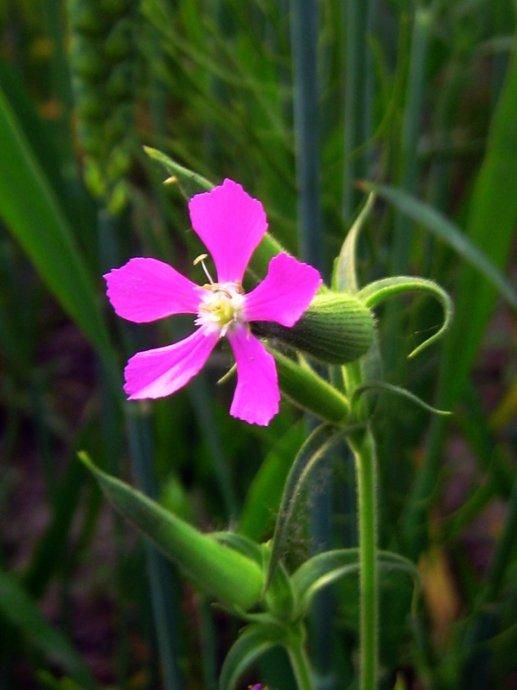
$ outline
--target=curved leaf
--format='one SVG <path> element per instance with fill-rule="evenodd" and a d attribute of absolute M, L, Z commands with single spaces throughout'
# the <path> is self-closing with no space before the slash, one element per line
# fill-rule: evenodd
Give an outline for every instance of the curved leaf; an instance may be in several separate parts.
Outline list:
<path fill-rule="evenodd" d="M 294 513 L 311 472 L 329 449 L 335 443 L 346 433 L 346 428 L 335 430 L 331 425 L 323 424 L 316 428 L 307 439 L 300 449 L 292 464 L 284 489 L 272 541 L 271 553 L 266 580 L 266 589 L 271 581 L 280 558 Z"/>
<path fill-rule="evenodd" d="M 437 415 L 448 416 L 452 415 L 451 411 L 441 410 L 430 405 L 414 394 L 404 388 L 393 385 L 383 381 L 371 381 L 361 385 L 355 389 L 352 398 L 352 403 L 365 393 L 378 392 L 386 392 L 394 394 L 407 399 L 427 411 Z"/>
<path fill-rule="evenodd" d="M 299 569 L 292 575 L 292 584 L 298 595 L 302 612 L 306 612 L 312 599 L 317 592 L 341 578 L 359 572 L 359 548 L 333 550 L 318 554 L 301 565 Z M 419 574 L 417 568 L 411 561 L 396 553 L 388 551 L 378 551 L 378 561 L 380 570 L 398 570 L 407 574 L 413 578 L 417 591 L 419 582 Z"/>
<path fill-rule="evenodd" d="M 223 664 L 219 682 L 219 690 L 234 690 L 237 686 L 239 679 L 256 660 L 274 646 L 278 645 L 280 638 L 277 628 L 273 626 L 257 625 L 253 625 L 246 628 L 233 645 L 227 655 Z"/>
<path fill-rule="evenodd" d="M 123 482 L 103 472 L 96 467 L 85 453 L 80 453 L 79 457 L 85 465 L 94 475 L 106 496 L 118 511 L 147 537 L 169 558 L 177 563 L 191 580 L 205 593 L 214 596 L 227 605 L 246 610 L 258 602 L 261 596 L 263 581 L 262 570 L 255 562 L 234 550 L 218 543 L 213 537 L 204 534 L 166 510 L 161 506 Z"/>
<path fill-rule="evenodd" d="M 278 510 L 285 481 L 293 458 L 302 444 L 304 437 L 304 425 L 300 422 L 290 427 L 287 432 L 276 441 L 267 454 L 252 482 L 246 496 L 238 527 L 240 533 L 249 537 L 259 540 L 268 535 L 274 524 L 274 518 Z"/>
<path fill-rule="evenodd" d="M 441 213 L 435 209 L 402 190 L 383 185 L 379 185 L 369 182 L 362 182 L 361 186 L 367 191 L 374 192 L 397 207 L 400 211 L 422 225 L 440 239 L 445 242 L 465 260 L 478 270 L 499 292 L 504 299 L 515 309 L 517 308 L 517 292 L 505 277 L 486 255 L 474 245 L 468 237 L 450 220 Z"/>
<path fill-rule="evenodd" d="M 410 276 L 398 276 L 378 280 L 371 283 L 363 288 L 358 295 L 368 307 L 373 308 L 390 297 L 406 292 L 415 291 L 426 291 L 433 295 L 441 302 L 444 313 L 444 320 L 439 330 L 419 345 L 409 354 L 409 358 L 414 357 L 444 335 L 450 327 L 454 313 L 453 303 L 447 292 L 436 283 L 427 279 Z"/>
<path fill-rule="evenodd" d="M 334 265 L 332 280 L 333 289 L 340 291 L 347 291 L 353 293 L 359 291 L 359 284 L 357 274 L 357 244 L 360 233 L 372 210 L 375 200 L 375 194 L 371 193 L 368 197 L 363 207 L 348 232 Z"/>

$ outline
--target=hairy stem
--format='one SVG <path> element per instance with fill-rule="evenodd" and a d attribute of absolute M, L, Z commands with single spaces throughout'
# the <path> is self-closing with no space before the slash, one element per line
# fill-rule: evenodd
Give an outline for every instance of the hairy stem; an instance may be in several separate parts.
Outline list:
<path fill-rule="evenodd" d="M 350 440 L 355 459 L 358 493 L 359 541 L 360 567 L 360 690 L 375 690 L 377 679 L 378 649 L 378 587 L 377 562 L 377 484 L 375 444 L 371 429 L 365 431 Z"/>
<path fill-rule="evenodd" d="M 298 690 L 315 690 L 315 686 L 313 682 L 310 664 L 308 657 L 305 650 L 304 641 L 304 636 L 291 637 L 287 646 L 287 651 L 292 669 L 296 680 Z"/>

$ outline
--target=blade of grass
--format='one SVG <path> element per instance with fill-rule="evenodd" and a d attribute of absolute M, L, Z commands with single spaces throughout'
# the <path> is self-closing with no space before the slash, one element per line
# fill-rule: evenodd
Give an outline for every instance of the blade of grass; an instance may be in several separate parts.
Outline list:
<path fill-rule="evenodd" d="M 61 209 L 16 120 L 15 115 L 0 89 L 0 130 L 2 134 L 0 141 L 0 214 L 12 234 L 22 246 L 47 286 L 114 372 L 115 359 L 106 327 L 98 306 L 94 285 L 75 242 L 72 232 Z"/>
<path fill-rule="evenodd" d="M 465 261 L 469 263 L 478 270 L 481 275 L 495 287 L 510 306 L 517 309 L 517 292 L 513 286 L 504 276 L 501 270 L 491 258 L 492 254 L 491 250 L 492 244 L 485 242 L 486 252 L 472 239 L 473 233 L 464 234 L 458 226 L 441 213 L 403 190 L 383 185 L 379 185 L 368 182 L 361 182 L 361 186 L 369 192 L 373 191 L 397 207 L 397 209 L 418 223 L 451 248 Z M 505 203 L 502 196 L 500 202 Z"/>
<path fill-rule="evenodd" d="M 514 51 L 503 90 L 492 121 L 486 153 L 472 192 L 467 224 L 467 235 L 480 251 L 489 253 L 493 264 L 499 268 L 505 265 L 514 233 L 517 216 L 517 197 L 514 186 L 517 175 L 517 129 L 514 124 L 517 110 L 517 55 Z M 457 318 L 447 338 L 438 384 L 437 406 L 451 409 L 463 391 L 495 304 L 497 293 L 493 285 L 479 279 L 478 271 L 469 265 L 463 265 L 459 273 L 456 300 Z M 443 419 L 433 419 L 425 460 L 419 470 L 405 509 L 403 527 L 410 555 L 418 552 L 425 537 L 424 523 L 428 508 L 439 485 L 437 480 L 447 424 Z"/>
<path fill-rule="evenodd" d="M 418 143 L 421 131 L 421 126 L 427 52 L 432 15 L 429 9 L 418 3 L 414 13 L 409 64 L 409 70 L 402 126 L 400 153 L 399 187 L 411 193 L 417 189 L 418 175 L 417 159 Z M 394 222 L 394 233 L 392 250 L 391 271 L 394 275 L 407 272 L 411 246 L 411 224 L 405 215 L 397 212 Z"/>
<path fill-rule="evenodd" d="M 303 259 L 320 268 L 323 261 L 323 237 L 321 223 L 320 192 L 320 168 L 317 59 L 318 13 L 316 0 L 291 0 L 290 6 L 291 18 L 291 45 L 294 75 L 294 119 L 297 179 L 298 185 L 298 230 L 300 254 Z"/>
<path fill-rule="evenodd" d="M 152 544 L 145 542 L 144 546 L 148 583 L 152 609 L 152 613 L 164 686 L 166 690 L 180 690 L 183 686 L 183 679 L 177 663 L 181 627 L 177 593 L 178 589 L 175 574 L 167 561 Z M 144 494 L 152 498 L 157 498 L 159 491 L 153 460 L 153 439 L 151 427 L 151 411 L 143 404 L 125 403 L 123 409 L 127 431 L 130 455 L 137 486 Z M 117 263 L 119 249 L 117 239 L 117 220 L 104 209 L 99 212 L 98 223 L 99 251 L 102 265 L 106 268 Z M 119 324 L 122 340 L 126 350 L 134 350 L 134 339 L 127 325 Z M 114 440 L 117 445 L 121 440 L 106 438 L 104 443 L 108 448 Z M 110 391 L 106 390 L 107 403 L 110 404 Z M 116 400 L 111 399 L 111 403 L 115 404 Z"/>
<path fill-rule="evenodd" d="M 94 690 L 97 686 L 91 673 L 86 663 L 63 634 L 50 624 L 19 582 L 15 576 L 0 570 L 0 615 L 22 633 L 29 644 L 54 662 L 59 664 L 85 690 Z"/>

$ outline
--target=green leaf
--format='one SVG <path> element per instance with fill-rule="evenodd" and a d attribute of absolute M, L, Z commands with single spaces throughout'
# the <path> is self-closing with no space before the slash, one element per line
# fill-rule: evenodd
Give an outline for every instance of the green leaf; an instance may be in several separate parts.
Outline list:
<path fill-rule="evenodd" d="M 217 532 L 212 532 L 211 536 L 218 541 L 218 542 L 235 550 L 262 566 L 263 560 L 263 554 L 261 546 L 244 535 L 229 531 L 221 531 Z"/>
<path fill-rule="evenodd" d="M 278 627 L 254 624 L 245 628 L 228 653 L 223 664 L 219 682 L 219 690 L 235 690 L 240 678 L 248 669 L 256 661 L 271 648 L 279 644 L 281 637 Z"/>
<path fill-rule="evenodd" d="M 86 663 L 76 651 L 66 637 L 49 623 L 37 606 L 14 576 L 0 570 L 0 615 L 20 632 L 28 643 L 55 663 L 59 664 L 84 690 L 93 690 L 97 687 L 94 679 Z"/>
<path fill-rule="evenodd" d="M 203 534 L 189 524 L 163 509 L 161 506 L 123 482 L 99 470 L 91 461 L 86 453 L 80 453 L 79 457 L 88 469 L 92 472 L 106 496 L 118 511 L 147 537 L 169 558 L 177 563 L 185 573 L 204 593 L 214 596 L 226 605 L 246 610 L 258 602 L 261 597 L 263 577 L 260 567 L 250 559 L 232 549 L 219 544 L 213 537 Z"/>
<path fill-rule="evenodd" d="M 396 386 L 383 381 L 378 381 L 372 380 L 367 383 L 361 385 L 356 388 L 352 397 L 352 405 L 362 395 L 366 393 L 377 392 L 386 392 L 394 394 L 407 399 L 427 411 L 437 415 L 446 416 L 451 415 L 451 411 L 441 410 L 430 405 L 409 391 L 401 387 Z"/>
<path fill-rule="evenodd" d="M 152 159 L 161 164 L 172 177 L 177 177 L 179 183 L 186 184 L 190 196 L 200 190 L 210 191 L 215 185 L 202 176 L 181 165 L 162 152 L 154 148 L 147 146 L 143 146 L 145 153 Z"/>
<path fill-rule="evenodd" d="M 336 431 L 331 425 L 323 424 L 316 428 L 307 439 L 299 451 L 293 462 L 285 484 L 272 540 L 271 553 L 266 581 L 266 587 L 270 584 L 281 556 L 294 513 L 306 486 L 306 482 L 312 471 L 328 450 L 342 437 L 346 430 L 345 428 Z"/>
<path fill-rule="evenodd" d="M 206 191 L 212 189 L 215 185 L 207 179 L 183 166 L 176 162 L 164 153 L 151 147 L 145 146 L 144 150 L 147 155 L 162 165 L 171 176 L 176 178 L 187 187 L 186 192 L 188 197 L 201 190 Z M 280 252 L 285 251 L 281 244 L 268 233 L 266 233 L 253 255 L 250 264 L 251 268 L 259 275 L 263 275 L 266 271 L 270 260 Z"/>
<path fill-rule="evenodd" d="M 43 594 L 51 577 L 58 572 L 69 547 L 69 531 L 80 506 L 80 499 L 86 475 L 82 467 L 76 461 L 68 464 L 61 480 L 54 490 L 55 491 L 51 515 L 33 550 L 30 562 L 23 579 L 24 585 L 30 594 L 38 598 Z"/>
<path fill-rule="evenodd" d="M 99 308 L 94 284 L 83 260 L 65 216 L 16 119 L 15 115 L 3 93 L 0 88 L 0 189 L 0 215 L 9 230 L 21 245 L 52 293 L 98 351 L 113 371 L 117 370 L 108 332 Z"/>
<path fill-rule="evenodd" d="M 398 276 L 387 278 L 372 282 L 361 290 L 358 295 L 368 307 L 373 308 L 388 298 L 398 294 L 413 291 L 423 291 L 431 293 L 441 302 L 444 313 L 444 320 L 438 331 L 415 348 L 409 353 L 409 358 L 414 357 L 444 335 L 450 327 L 454 313 L 454 306 L 447 292 L 436 283 L 427 279 L 410 276 Z"/>
<path fill-rule="evenodd" d="M 332 279 L 332 286 L 334 290 L 353 293 L 359 291 L 359 285 L 357 273 L 357 245 L 360 234 L 373 208 L 375 200 L 375 196 L 373 193 L 368 196 L 367 200 L 350 229 L 344 241 L 340 252 L 335 261 Z"/>
<path fill-rule="evenodd" d="M 514 36 L 514 50 L 491 124 L 485 155 L 472 191 L 466 226 L 469 241 L 490 256 L 493 264 L 503 269 L 509 257 L 517 220 L 517 195 L 514 190 L 517 176 L 517 128 L 514 121 L 517 107 L 517 42 Z M 441 406 L 453 407 L 463 392 L 480 346 L 486 336 L 486 330 L 496 302 L 497 292 L 492 283 L 480 280 L 478 271 L 470 264 L 459 267 L 455 297 L 457 315 L 453 327 L 445 343 L 439 379 L 437 398 Z M 438 479 L 443 456 L 443 447 L 446 437 L 446 420 L 436 418 L 433 422 L 426 446 L 426 457 L 420 467 L 403 516 L 403 528 L 411 554 L 417 554 L 426 537 L 426 512 L 439 487 Z"/>
<path fill-rule="evenodd" d="M 274 518 L 278 510 L 284 485 L 292 460 L 304 440 L 304 422 L 299 422 L 291 427 L 270 449 L 252 482 L 246 496 L 240 519 L 238 531 L 242 534 L 256 540 L 264 538 L 274 526 Z"/>
<path fill-rule="evenodd" d="M 501 295 L 513 308 L 517 308 L 517 292 L 495 265 L 454 223 L 438 211 L 404 191 L 399 189 L 383 185 L 379 185 L 369 182 L 363 182 L 362 186 L 369 192 L 374 192 L 394 205 L 403 213 L 422 225 L 440 239 L 445 242 L 453 249 L 467 262 L 474 267 L 498 290 Z M 499 232 L 499 228 L 492 222 L 493 232 Z M 504 205 L 507 200 L 500 199 Z"/>
<path fill-rule="evenodd" d="M 347 549 L 337 549 L 318 554 L 301 565 L 292 577 L 292 584 L 299 598 L 301 612 L 306 613 L 314 596 L 322 589 L 342 578 L 359 572 L 359 548 L 349 548 Z M 414 580 L 416 589 L 418 592 L 419 576 L 417 568 L 411 561 L 396 553 L 388 551 L 378 551 L 378 560 L 380 569 L 385 571 L 398 570 L 407 574 Z"/>

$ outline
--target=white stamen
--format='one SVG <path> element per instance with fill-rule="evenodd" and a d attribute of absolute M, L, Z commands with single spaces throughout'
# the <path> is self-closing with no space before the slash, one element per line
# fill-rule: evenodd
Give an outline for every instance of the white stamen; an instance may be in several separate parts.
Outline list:
<path fill-rule="evenodd" d="M 194 267 L 200 263 L 205 274 L 208 279 L 210 284 L 214 285 L 214 282 L 208 270 L 204 261 L 208 256 L 208 254 L 205 254 L 207 253 L 199 255 L 193 262 Z"/>

